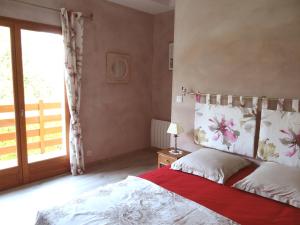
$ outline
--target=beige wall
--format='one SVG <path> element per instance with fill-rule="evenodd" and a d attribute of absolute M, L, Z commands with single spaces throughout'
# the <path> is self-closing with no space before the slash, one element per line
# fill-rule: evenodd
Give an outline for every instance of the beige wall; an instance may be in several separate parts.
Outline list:
<path fill-rule="evenodd" d="M 171 110 L 172 88 L 172 71 L 168 70 L 169 42 L 173 42 L 174 38 L 174 10 L 166 13 L 162 13 L 154 16 L 153 50 L 153 56 L 152 79 L 152 112 L 153 118 L 162 120 L 171 121 Z"/>
<path fill-rule="evenodd" d="M 180 89 L 182 85 L 190 89 L 198 90 L 204 93 L 212 93 L 280 97 L 300 97 L 300 25 L 300 0 L 253 0 L 249 1 L 231 0 L 219 0 L 215 1 L 207 0 L 177 0 L 175 11 L 175 46 L 172 106 L 172 120 L 182 124 L 186 132 L 179 139 L 179 147 L 190 150 L 194 150 L 198 147 L 193 144 L 192 137 L 194 117 L 194 100 L 190 97 L 185 97 L 184 103 L 175 103 L 175 96 L 180 94 Z"/>
<path fill-rule="evenodd" d="M 150 141 L 151 97 L 151 80 L 153 41 L 153 16 L 103 1 L 95 0 L 85 1 L 87 0 L 58 0 L 44 1 L 32 0 L 30 1 L 58 8 L 63 6 L 75 10 L 79 10 L 85 13 L 93 12 L 94 16 L 94 21 L 85 21 L 84 42 L 84 61 L 82 86 L 81 121 L 83 133 L 83 140 L 85 155 L 89 150 L 92 156 L 84 158 L 88 163 L 132 151 L 149 147 Z M 10 17 L 34 21 L 49 24 L 60 25 L 59 14 L 54 12 L 4 0 L 0 0 L 0 16 Z M 117 51 L 128 53 L 131 57 L 131 80 L 129 84 L 117 85 L 107 84 L 105 81 L 105 51 Z"/>

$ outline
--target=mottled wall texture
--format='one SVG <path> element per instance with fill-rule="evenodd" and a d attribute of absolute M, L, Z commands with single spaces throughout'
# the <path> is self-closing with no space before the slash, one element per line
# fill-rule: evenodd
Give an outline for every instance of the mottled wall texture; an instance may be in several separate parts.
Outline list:
<path fill-rule="evenodd" d="M 194 100 L 190 97 L 185 97 L 184 103 L 175 103 L 175 96 L 180 94 L 182 84 L 190 89 L 198 90 L 204 93 L 214 93 L 244 95 L 279 97 L 300 97 L 300 17 L 300 0 L 253 0 L 249 1 L 231 0 L 177 0 L 175 10 L 175 56 L 173 80 L 172 113 L 172 119 L 182 124 L 186 132 L 179 137 L 179 146 L 184 149 L 193 150 L 199 147 L 193 144 Z"/>
<path fill-rule="evenodd" d="M 83 81 L 82 115 L 81 113 L 83 132 L 83 140 L 85 152 L 92 151 L 91 157 L 87 157 L 87 162 L 108 158 L 128 152 L 149 147 L 150 141 L 151 99 L 151 76 L 153 43 L 152 38 L 153 31 L 152 24 L 152 16 L 148 14 L 129 9 L 118 5 L 95 0 L 92 4 L 85 4 L 89 7 L 86 11 L 92 11 L 95 15 L 95 22 L 88 24 L 85 33 L 87 38 L 86 42 L 85 51 L 86 57 L 84 62 L 85 74 Z M 105 52 L 113 51 L 129 54 L 131 58 L 130 73 L 131 78 L 128 84 L 109 84 L 105 82 L 106 62 Z"/>
<path fill-rule="evenodd" d="M 155 88 L 160 76 L 164 76 L 163 81 L 168 87 L 158 86 L 166 92 L 154 93 L 155 98 L 160 98 L 159 95 L 167 93 L 167 99 L 154 104 L 159 108 L 166 101 L 170 109 L 156 110 L 155 115 L 159 118 L 166 119 L 170 117 L 171 97 L 171 75 L 167 69 L 156 68 L 157 63 L 153 63 L 153 44 L 161 44 L 157 40 L 153 41 L 153 29 L 157 29 L 154 36 L 167 44 L 172 39 L 171 35 L 166 39 L 158 32 L 163 32 L 169 35 L 172 29 L 164 29 L 164 16 L 169 22 L 169 15 L 160 15 L 156 17 L 154 26 L 154 16 L 104 1 L 94 0 L 57 0 L 45 1 L 31 0 L 31 2 L 57 8 L 64 7 L 74 10 L 79 10 L 86 14 L 91 12 L 95 15 L 93 21 L 86 21 L 84 35 L 84 57 L 82 86 L 81 119 L 86 164 L 136 150 L 150 147 L 150 124 L 152 116 L 151 108 L 152 90 L 152 68 L 156 71 L 154 78 Z M 5 0 L 0 0 L 0 16 L 4 16 L 60 26 L 59 14 L 55 12 Z M 131 58 L 131 78 L 129 84 L 106 84 L 105 79 L 106 61 L 105 54 L 108 50 L 129 54 Z M 166 54 L 167 47 L 159 45 L 161 49 L 155 51 L 156 56 L 161 58 L 158 54 Z"/>
<path fill-rule="evenodd" d="M 153 45 L 153 56 L 152 79 L 152 110 L 153 118 L 162 120 L 171 121 L 171 112 L 172 90 L 172 71 L 169 70 L 168 65 L 169 47 L 169 43 L 173 42 L 174 38 L 174 10 L 166 13 L 162 13 L 154 16 L 154 22 Z"/>

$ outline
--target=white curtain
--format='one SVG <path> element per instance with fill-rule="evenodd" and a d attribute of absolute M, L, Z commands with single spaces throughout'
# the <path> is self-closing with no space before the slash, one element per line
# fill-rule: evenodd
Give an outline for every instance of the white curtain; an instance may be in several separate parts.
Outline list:
<path fill-rule="evenodd" d="M 71 119 L 70 124 L 69 143 L 70 159 L 71 171 L 73 175 L 83 174 L 84 170 L 84 159 L 82 143 L 82 136 L 79 116 L 80 114 L 80 102 L 81 88 L 82 66 L 83 38 L 83 22 L 82 13 L 78 12 L 69 12 L 65 9 L 61 9 L 61 16 L 62 32 L 64 41 L 65 51 L 65 62 L 66 72 L 65 79 L 68 103 Z"/>

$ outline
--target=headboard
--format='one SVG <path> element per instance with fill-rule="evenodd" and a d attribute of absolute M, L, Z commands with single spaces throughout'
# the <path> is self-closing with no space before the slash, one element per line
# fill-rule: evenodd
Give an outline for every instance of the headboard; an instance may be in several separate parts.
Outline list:
<path fill-rule="evenodd" d="M 300 167 L 300 124 L 299 99 L 268 98 L 266 97 L 240 96 L 213 94 L 206 94 L 191 91 L 189 92 L 183 88 L 183 95 L 191 95 L 195 97 L 195 112 L 194 141 L 199 145 L 246 156 L 262 160 L 279 162 L 286 165 Z"/>

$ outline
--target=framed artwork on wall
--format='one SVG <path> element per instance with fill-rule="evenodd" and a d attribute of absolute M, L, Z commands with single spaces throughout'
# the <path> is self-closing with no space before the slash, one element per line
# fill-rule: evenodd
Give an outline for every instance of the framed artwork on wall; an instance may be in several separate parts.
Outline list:
<path fill-rule="evenodd" d="M 128 83 L 130 79 L 130 56 L 127 54 L 115 52 L 107 52 L 106 57 L 106 82 L 109 83 L 120 84 L 124 83 Z"/>
<path fill-rule="evenodd" d="M 169 70 L 171 70 L 172 72 L 173 68 L 173 51 L 174 45 L 172 41 L 170 44 L 169 42 Z"/>

